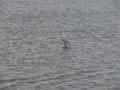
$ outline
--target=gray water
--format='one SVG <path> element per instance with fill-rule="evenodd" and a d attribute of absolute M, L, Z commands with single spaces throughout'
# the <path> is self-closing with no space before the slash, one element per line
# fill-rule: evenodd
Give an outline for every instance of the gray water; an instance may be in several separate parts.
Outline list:
<path fill-rule="evenodd" d="M 120 0 L 0 0 L 0 90 L 120 90 Z M 62 40 L 67 40 L 67 48 L 62 48 L 66 45 Z"/>

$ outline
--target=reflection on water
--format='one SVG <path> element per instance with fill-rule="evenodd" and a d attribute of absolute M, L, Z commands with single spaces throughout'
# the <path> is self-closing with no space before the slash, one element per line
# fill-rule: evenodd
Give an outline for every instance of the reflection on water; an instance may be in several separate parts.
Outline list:
<path fill-rule="evenodd" d="M 9 0 L 9 2 L 5 0 L 1 0 L 0 3 L 0 65 L 0 90 L 120 90 L 120 64 L 119 57 L 120 59 L 119 46 L 120 35 L 119 26 L 119 17 L 118 12 L 119 6 L 115 3 L 119 0 L 108 1 L 102 0 L 101 1 L 79 0 L 75 1 L 71 0 L 70 1 L 64 0 L 53 0 L 51 1 L 47 0 L 43 1 L 39 0 L 33 1 L 34 0 L 26 1 L 17 1 Z M 117 11 L 117 15 L 112 14 Z"/>

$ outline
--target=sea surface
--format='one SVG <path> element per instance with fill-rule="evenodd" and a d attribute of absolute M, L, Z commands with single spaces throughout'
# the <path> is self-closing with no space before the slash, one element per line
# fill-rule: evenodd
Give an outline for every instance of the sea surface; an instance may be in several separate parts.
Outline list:
<path fill-rule="evenodd" d="M 0 0 L 0 90 L 120 90 L 120 0 Z"/>

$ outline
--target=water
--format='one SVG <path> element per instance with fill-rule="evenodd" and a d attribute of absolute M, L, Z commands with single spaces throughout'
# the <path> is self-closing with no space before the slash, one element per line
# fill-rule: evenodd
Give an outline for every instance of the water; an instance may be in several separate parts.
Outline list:
<path fill-rule="evenodd" d="M 120 36 L 120 18 L 120 5 L 119 7 L 120 1 L 118 0 L 0 0 L 0 90 L 120 90 Z M 63 39 L 67 42 L 68 48 L 63 48 L 64 44 Z"/>

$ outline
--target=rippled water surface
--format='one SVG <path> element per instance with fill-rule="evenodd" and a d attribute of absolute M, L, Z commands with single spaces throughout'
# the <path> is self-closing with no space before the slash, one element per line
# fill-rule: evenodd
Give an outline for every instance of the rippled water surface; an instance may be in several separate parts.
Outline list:
<path fill-rule="evenodd" d="M 0 0 L 0 90 L 120 90 L 120 0 Z"/>

